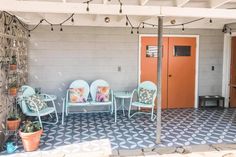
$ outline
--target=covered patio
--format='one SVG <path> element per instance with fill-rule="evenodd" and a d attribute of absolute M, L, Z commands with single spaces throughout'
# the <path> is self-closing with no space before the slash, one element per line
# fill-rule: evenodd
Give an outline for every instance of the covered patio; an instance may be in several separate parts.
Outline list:
<path fill-rule="evenodd" d="M 235 36 L 236 4 L 235 0 L 150 0 L 90 0 L 86 1 L 62 0 L 1 0 L 0 5 L 0 23 L 1 95 L 0 115 L 2 124 L 0 128 L 1 135 L 8 129 L 7 122 L 13 111 L 17 110 L 27 119 L 40 122 L 38 127 L 43 131 L 38 151 L 49 151 L 63 147 L 94 141 L 104 140 L 108 141 L 111 150 L 137 150 L 198 145 L 229 144 L 236 144 L 236 110 L 232 107 L 236 107 L 236 81 L 234 77 L 236 73 L 235 67 L 236 63 L 236 40 Z M 14 153 L 25 153 L 17 128 L 13 137 L 8 137 L 7 141 L 1 138 L 3 144 L 0 154 L 5 155 L 10 152 L 6 142 L 16 145 Z M 32 96 L 37 97 L 40 105 L 44 105 L 40 113 L 39 106 L 33 100 L 27 100 Z M 137 111 L 142 111 L 151 115 L 142 114 L 130 116 L 129 111 L 133 113 Z M 20 122 L 20 130 L 26 129 L 26 123 Z M 146 91 L 142 96 L 141 89 Z M 28 105 L 33 101 L 33 107 Z M 75 92 L 76 98 L 72 97 Z M 51 124 L 47 122 L 56 122 Z"/>

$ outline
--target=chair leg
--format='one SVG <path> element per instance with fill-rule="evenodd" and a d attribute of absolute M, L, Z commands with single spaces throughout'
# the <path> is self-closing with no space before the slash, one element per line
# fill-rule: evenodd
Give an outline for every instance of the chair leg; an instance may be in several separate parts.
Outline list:
<path fill-rule="evenodd" d="M 130 102 L 128 114 L 128 118 L 130 118 L 130 114 L 132 105 L 132 102 Z"/>
<path fill-rule="evenodd" d="M 68 116 L 68 108 L 69 107 L 65 106 L 66 110 L 66 116 Z"/>
<path fill-rule="evenodd" d="M 38 117 L 41 128 L 43 128 L 43 127 L 40 115 L 38 115 Z"/>
<path fill-rule="evenodd" d="M 153 116 L 154 112 L 154 107 L 153 105 L 152 109 L 151 113 L 152 111 L 151 116 L 151 120 L 153 121 L 154 120 Z"/>

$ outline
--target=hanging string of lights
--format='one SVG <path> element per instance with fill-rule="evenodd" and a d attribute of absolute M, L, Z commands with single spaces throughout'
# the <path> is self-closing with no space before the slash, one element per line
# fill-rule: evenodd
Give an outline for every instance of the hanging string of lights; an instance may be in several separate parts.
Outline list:
<path fill-rule="evenodd" d="M 134 32 L 134 28 L 135 29 L 137 30 L 137 34 L 139 34 L 140 27 L 141 28 L 145 28 L 145 26 L 158 27 L 158 25 L 156 24 L 149 23 L 145 22 L 141 22 L 135 27 L 131 22 L 130 18 L 126 15 L 126 26 L 129 26 L 130 24 L 131 30 L 131 34 L 135 33 Z M 186 22 L 177 24 L 165 25 L 163 25 L 164 28 L 169 27 L 175 27 L 182 26 L 182 31 L 186 30 L 185 29 L 185 27 L 184 26 L 188 24 L 194 23 L 195 22 L 200 21 L 206 18 L 200 18 Z M 209 23 L 212 23 L 213 22 L 211 18 L 209 19 Z"/>
<path fill-rule="evenodd" d="M 30 33 L 36 29 L 37 28 L 44 22 L 45 22 L 50 25 L 51 29 L 49 30 L 54 31 L 54 27 L 60 27 L 60 31 L 63 31 L 63 24 L 67 22 L 68 21 L 72 21 L 70 22 L 74 23 L 74 16 L 75 14 L 73 13 L 67 18 L 63 21 L 59 23 L 52 23 L 46 19 L 44 18 L 39 21 L 36 25 L 30 28 L 26 25 L 16 16 L 9 13 L 5 11 L 3 11 L 2 10 L 0 18 L 1 17 L 5 16 L 4 17 L 5 20 L 4 23 L 5 26 L 9 26 L 12 22 L 15 23 L 16 23 L 17 20 L 21 26 L 27 31 L 28 31 L 28 35 L 30 38 Z M 131 22 L 131 21 L 127 14 L 126 16 L 126 26 L 130 26 L 131 28 L 131 34 L 133 34 L 135 29 L 136 30 L 138 35 L 139 33 L 141 28 L 145 28 L 146 26 L 157 27 L 159 26 L 157 24 L 149 23 L 143 21 L 141 22 L 136 26 L 134 26 Z M 206 18 L 200 18 L 186 22 L 177 24 L 164 25 L 163 27 L 176 27 L 181 26 L 183 32 L 185 29 L 185 25 L 190 24 L 204 19 Z M 88 0 L 83 2 L 85 4 L 87 4 L 86 11 L 89 12 L 90 10 L 90 3 L 94 1 L 95 0 Z M 226 25 L 225 25 L 223 29 L 224 34 L 225 33 L 230 32 L 230 35 L 232 29 Z M 119 11 L 120 15 L 123 11 L 122 8 L 123 6 L 123 2 L 122 4 L 121 0 L 117 0 L 120 6 Z M 6 14 L 7 15 L 12 18 L 10 19 L 7 24 L 6 18 Z M 211 18 L 209 19 L 209 23 L 211 23 L 213 22 Z"/>

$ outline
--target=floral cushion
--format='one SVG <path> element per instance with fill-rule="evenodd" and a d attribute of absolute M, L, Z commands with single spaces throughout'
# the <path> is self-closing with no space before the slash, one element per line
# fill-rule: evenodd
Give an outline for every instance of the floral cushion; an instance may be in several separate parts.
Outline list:
<path fill-rule="evenodd" d="M 29 109 L 33 112 L 37 112 L 37 109 L 38 107 L 39 112 L 40 111 L 48 107 L 46 103 L 44 102 L 40 96 L 36 95 L 34 95 L 27 97 L 26 102 L 26 103 Z M 37 106 L 37 108 L 35 107 Z"/>
<path fill-rule="evenodd" d="M 85 91 L 84 88 L 73 88 L 69 89 L 69 102 L 74 103 L 82 103 L 86 102 L 86 100 L 84 96 Z"/>
<path fill-rule="evenodd" d="M 139 102 L 141 103 L 148 104 L 152 104 L 153 100 L 153 95 L 155 94 L 155 90 L 150 90 L 142 88 L 140 88 L 139 93 Z"/>
<path fill-rule="evenodd" d="M 109 100 L 109 94 L 110 88 L 108 87 L 103 86 L 99 86 L 97 89 L 96 98 L 96 102 L 108 102 Z"/>

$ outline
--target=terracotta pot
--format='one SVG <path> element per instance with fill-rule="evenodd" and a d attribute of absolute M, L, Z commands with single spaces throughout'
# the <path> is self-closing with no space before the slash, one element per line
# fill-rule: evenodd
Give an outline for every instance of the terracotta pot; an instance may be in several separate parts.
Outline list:
<path fill-rule="evenodd" d="M 17 95 L 17 88 L 15 87 L 11 87 L 9 90 L 10 95 L 15 96 Z"/>
<path fill-rule="evenodd" d="M 18 119 L 16 120 L 7 120 L 7 126 L 8 130 L 13 131 L 15 131 L 19 128 L 20 122 L 22 120 Z"/>
<path fill-rule="evenodd" d="M 17 65 L 15 64 L 11 64 L 10 66 L 10 70 L 16 70 L 17 69 Z"/>
<path fill-rule="evenodd" d="M 43 133 L 43 129 L 40 130 L 32 133 L 24 133 L 20 131 L 19 132 L 20 137 L 21 137 L 24 149 L 24 150 L 28 152 L 37 150 L 39 146 L 40 142 L 41 134 Z"/>

